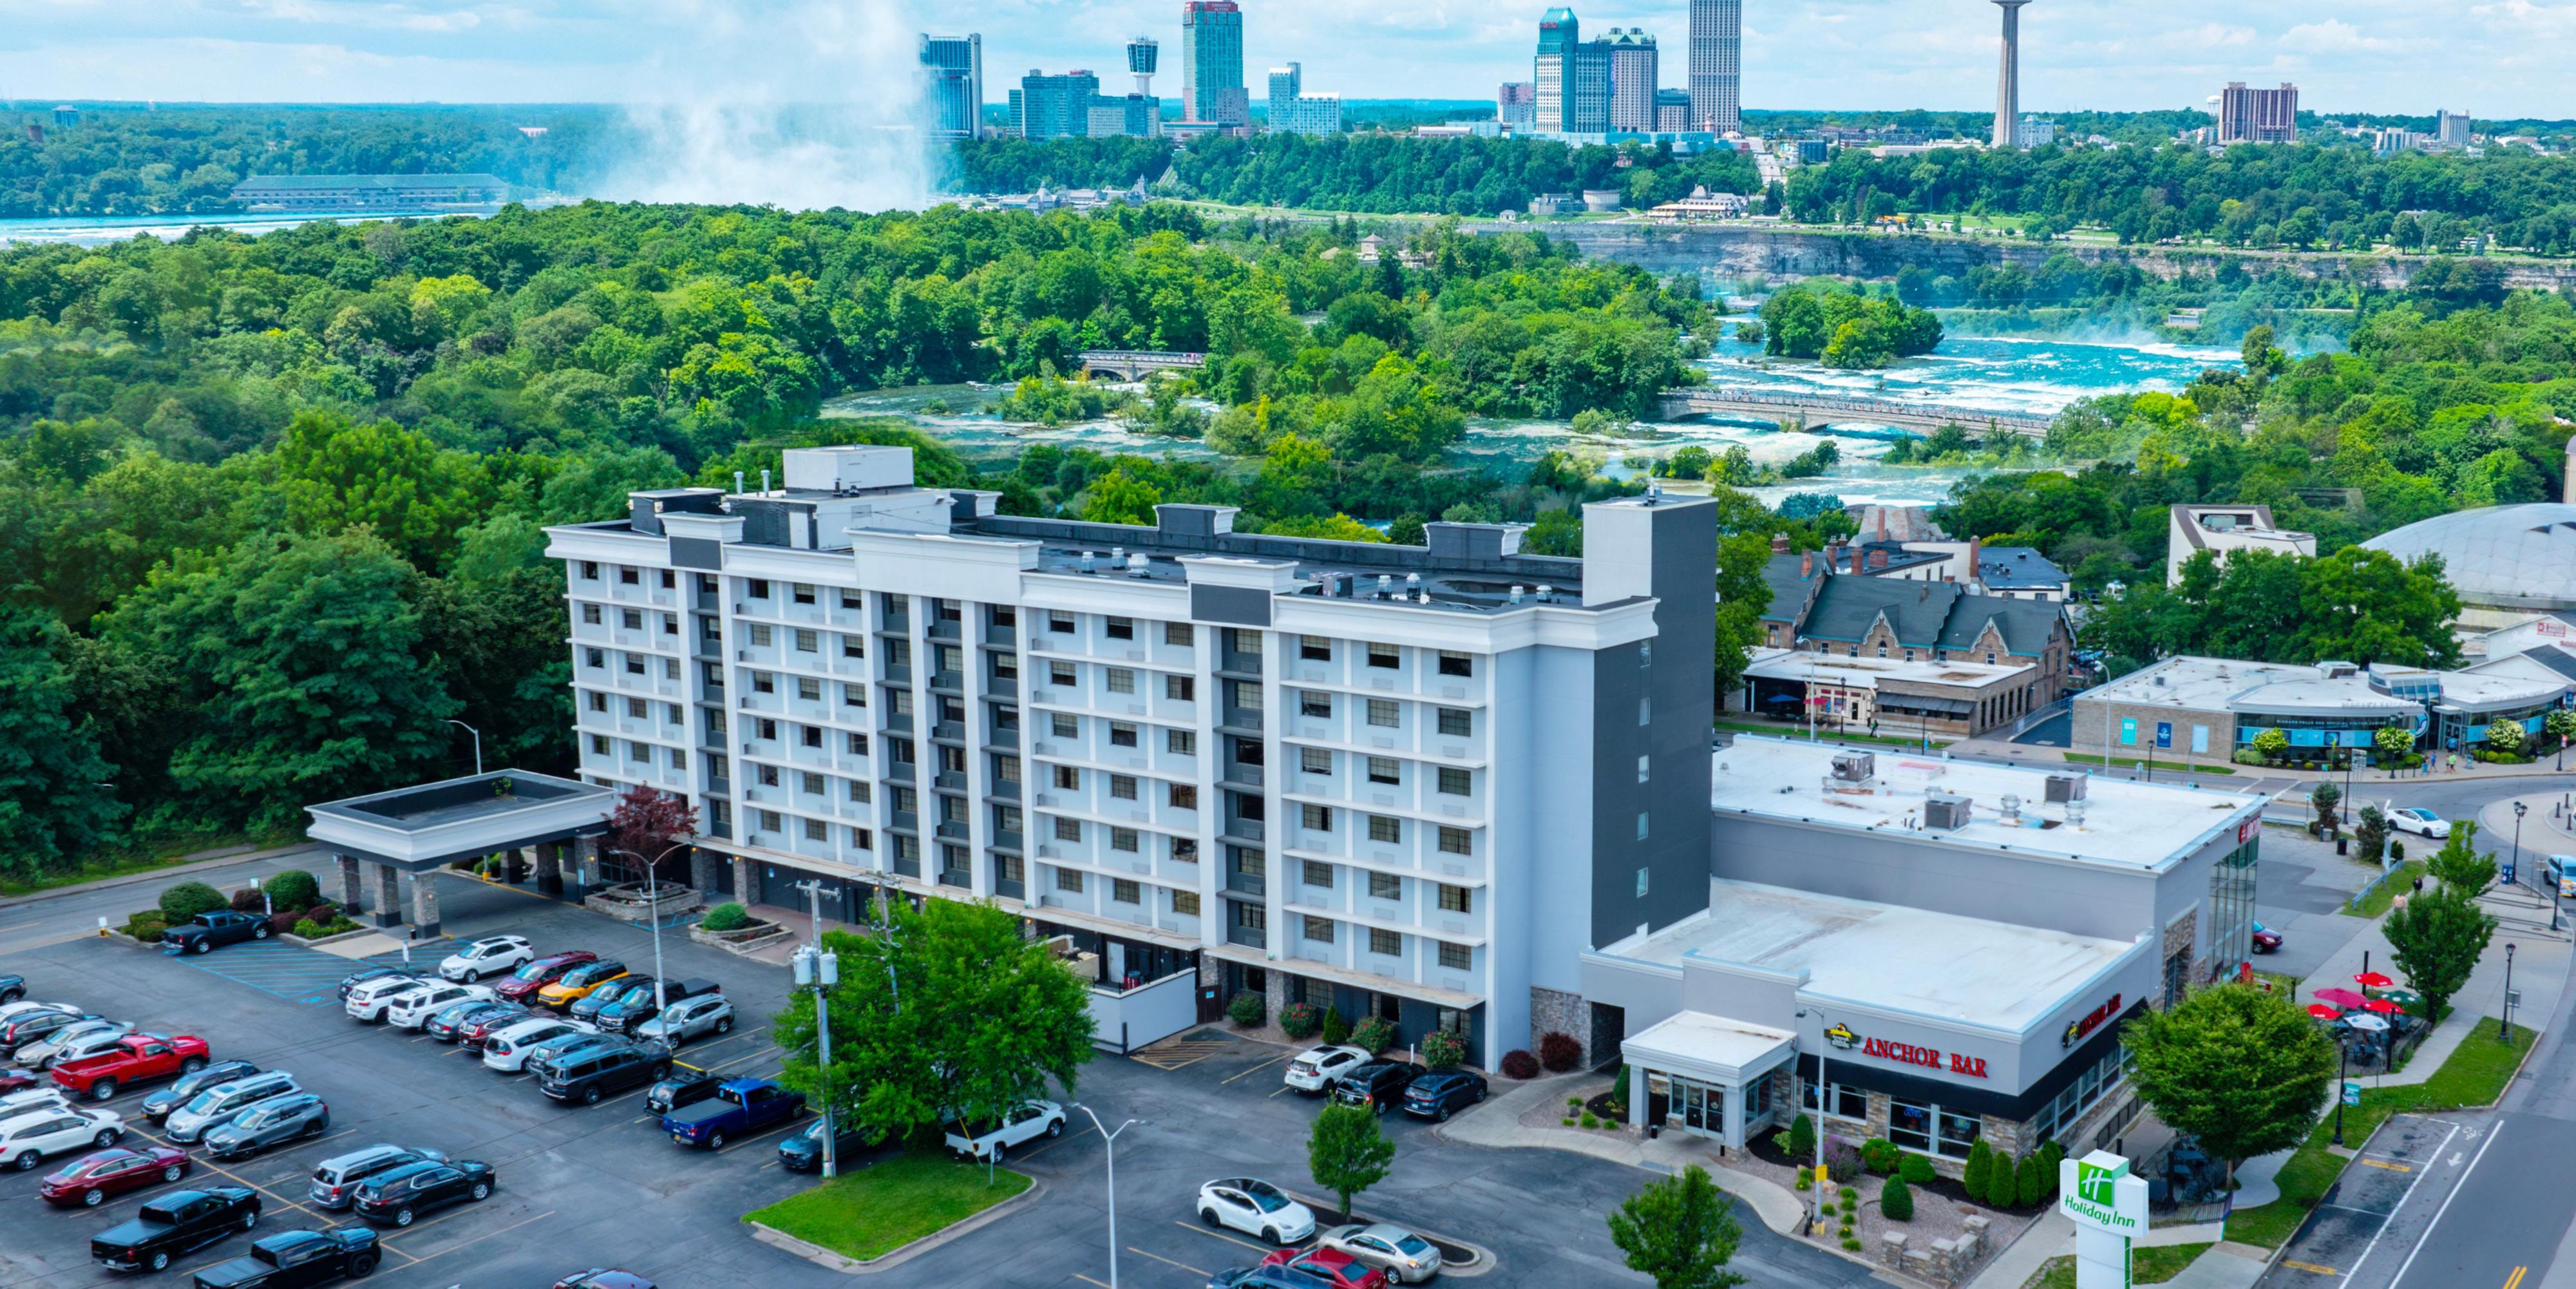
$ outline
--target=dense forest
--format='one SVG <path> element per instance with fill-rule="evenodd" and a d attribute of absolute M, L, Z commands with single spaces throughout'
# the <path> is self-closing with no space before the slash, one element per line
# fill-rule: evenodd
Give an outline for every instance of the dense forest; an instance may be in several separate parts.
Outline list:
<path fill-rule="evenodd" d="M 1502 478 L 1440 463 L 1470 411 L 1631 416 L 1686 373 L 1686 335 L 1710 317 L 1693 280 L 1676 289 L 1626 265 L 1583 263 L 1541 238 L 1428 229 L 1363 263 L 1354 226 L 1206 222 L 1177 205 L 1084 216 L 940 211 L 890 216 L 592 204 L 481 220 L 308 226 L 255 238 L 204 229 L 178 241 L 0 251 L 0 718 L 0 878 L 26 879 L 117 843 L 290 828 L 304 803 L 459 768 L 469 751 L 449 717 L 478 727 L 491 760 L 547 768 L 566 751 L 560 573 L 543 562 L 541 525 L 620 514 L 625 491 L 775 468 L 782 446 L 856 439 L 911 443 L 926 483 L 960 485 L 980 471 L 1014 512 L 1135 519 L 1166 498 L 1244 505 L 1243 529 L 1384 540 L 1369 518 L 1406 537 L 1437 516 L 1538 520 L 1529 549 L 1579 552 L 1578 502 L 1631 489 L 1563 456 Z M 1196 389 L 1160 385 L 1136 414 L 1167 433 L 1203 435 L 1238 459 L 1186 466 L 1049 448 L 973 464 L 897 425 L 814 419 L 827 396 L 922 381 L 1019 380 L 1011 397 L 1087 396 L 1062 376 L 1087 344 L 1198 350 L 1212 361 Z"/>

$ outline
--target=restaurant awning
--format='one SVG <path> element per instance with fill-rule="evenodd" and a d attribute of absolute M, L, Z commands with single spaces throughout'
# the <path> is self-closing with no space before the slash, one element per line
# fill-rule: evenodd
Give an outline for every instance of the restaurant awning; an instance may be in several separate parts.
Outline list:
<path fill-rule="evenodd" d="M 1738 1087 L 1794 1059 L 1798 1038 L 1789 1031 L 1694 1011 L 1683 1011 L 1623 1041 L 1622 1055 L 1630 1064 Z"/>

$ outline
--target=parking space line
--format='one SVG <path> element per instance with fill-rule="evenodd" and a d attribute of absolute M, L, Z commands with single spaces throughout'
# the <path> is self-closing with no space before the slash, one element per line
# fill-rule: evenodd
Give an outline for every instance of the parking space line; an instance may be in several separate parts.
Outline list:
<path fill-rule="evenodd" d="M 2527 1273 L 2527 1266 L 2516 1266 L 2504 1283 L 2503 1289 L 2519 1289 Z"/>
<path fill-rule="evenodd" d="M 1265 1099 L 1273 1099 L 1280 1095 L 1296 1089 L 1284 1084 L 1281 1087 L 1269 1094 Z"/>
<path fill-rule="evenodd" d="M 1284 1060 L 1289 1059 L 1283 1054 L 1269 1059 L 1220 1081 L 1220 1086 L 1228 1085 L 1251 1074 Z"/>
<path fill-rule="evenodd" d="M 1094 1127 L 1086 1126 L 1072 1134 L 1049 1141 L 1035 1150 L 1020 1153 L 1010 1156 L 1014 1160 L 1025 1161 L 1055 1147 L 1080 1138 L 1085 1135 L 1097 1131 Z"/>
<path fill-rule="evenodd" d="M 1211 1272 L 1159 1255 L 1130 1244 L 1128 1251 L 1191 1273 L 1203 1277 L 1210 1276 Z"/>
<path fill-rule="evenodd" d="M 704 1072 L 712 1073 L 730 1066 L 757 1059 L 784 1050 L 773 1046 L 761 1051 L 713 1066 L 704 1068 Z"/>
<path fill-rule="evenodd" d="M 2363 1165 L 2399 1173 L 2412 1173 L 2412 1166 L 2365 1158 L 2357 1161 Z"/>
<path fill-rule="evenodd" d="M 411 1227 L 397 1228 L 395 1234 L 405 1236 L 465 1215 L 474 1210 L 469 1206 L 461 1206 L 441 1216 L 427 1221 L 416 1221 Z"/>
<path fill-rule="evenodd" d="M 1077 1279 L 1094 1286 L 1098 1289 L 1111 1289 L 1108 1285 L 1103 1282 L 1078 1272 L 1072 1274 Z"/>
<path fill-rule="evenodd" d="M 506 1227 L 477 1236 L 458 1244 L 431 1254 L 417 1256 L 406 1254 L 414 1259 L 407 1266 L 414 1265 L 452 1253 L 482 1241 L 554 1215 L 555 1210 L 549 1210 Z"/>
<path fill-rule="evenodd" d="M 1266 1247 L 1221 1231 L 1183 1221 L 1176 1220 L 1173 1224 L 1179 1228 L 1212 1238 L 1215 1238 L 1266 1254 L 1274 1250 L 1270 1247 Z"/>
<path fill-rule="evenodd" d="M 785 1129 L 800 1126 L 805 1123 L 804 1116 L 800 1115 L 753 1136 L 739 1139 L 712 1152 L 720 1155 L 767 1137 Z"/>

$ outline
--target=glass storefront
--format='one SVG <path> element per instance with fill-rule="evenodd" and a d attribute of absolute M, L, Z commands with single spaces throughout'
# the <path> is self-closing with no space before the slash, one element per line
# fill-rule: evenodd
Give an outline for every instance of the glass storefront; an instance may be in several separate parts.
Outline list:
<path fill-rule="evenodd" d="M 2256 867 L 2259 856 L 2260 838 L 2250 839 L 2220 859 L 2212 871 L 2210 896 L 2207 905 L 2210 921 L 2207 940 L 2210 963 L 2215 971 L 2232 974 L 2252 957 L 2252 927 L 2255 919 Z"/>

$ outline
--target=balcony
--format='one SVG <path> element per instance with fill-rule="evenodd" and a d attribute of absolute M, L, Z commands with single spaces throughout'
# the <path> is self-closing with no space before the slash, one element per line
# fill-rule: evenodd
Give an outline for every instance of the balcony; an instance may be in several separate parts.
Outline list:
<path fill-rule="evenodd" d="M 1011 879 L 1001 879 L 996 882 L 996 895 L 1005 898 L 1026 900 L 1026 885 L 1024 881 Z"/>
<path fill-rule="evenodd" d="M 898 855 L 892 862 L 894 872 L 901 876 L 919 879 L 921 875 L 921 867 L 919 858 L 905 858 Z"/>
<path fill-rule="evenodd" d="M 916 762 L 889 762 L 885 772 L 887 778 L 902 782 L 909 783 L 917 781 Z"/>
<path fill-rule="evenodd" d="M 1237 926 L 1228 927 L 1228 942 L 1235 945 L 1253 948 L 1266 948 L 1266 932 L 1260 929 Z"/>
<path fill-rule="evenodd" d="M 1261 660 L 1259 654 L 1239 652 L 1229 648 L 1220 650 L 1218 668 L 1222 671 L 1247 676 L 1259 677 L 1262 673 Z"/>
<path fill-rule="evenodd" d="M 885 668 L 885 681 L 895 684 L 910 685 L 912 678 L 910 665 L 888 662 Z"/>
<path fill-rule="evenodd" d="M 987 744 L 998 747 L 1017 748 L 1021 742 L 1018 728 L 1006 728 L 991 725 L 985 738 Z"/>
<path fill-rule="evenodd" d="M 986 689 L 988 696 L 1008 698 L 1018 696 L 1018 679 L 1016 675 L 990 675 L 988 679 Z"/>
<path fill-rule="evenodd" d="M 936 827 L 936 835 L 943 839 L 962 841 L 968 838 L 968 826 L 964 821 L 951 820 L 940 822 Z"/>
<path fill-rule="evenodd" d="M 935 619 L 928 626 L 925 634 L 930 640 L 954 642 L 962 639 L 962 628 L 960 623 L 954 620 Z"/>
<path fill-rule="evenodd" d="M 1016 648 L 1018 638 L 1015 625 L 991 624 L 985 628 L 983 642 L 989 646 L 1007 648 Z"/>
<path fill-rule="evenodd" d="M 942 771 L 934 776 L 933 783 L 936 788 L 961 793 L 966 790 L 966 775 L 959 771 Z"/>
<path fill-rule="evenodd" d="M 886 731 L 890 733 L 909 734 L 914 731 L 914 720 L 910 714 L 889 713 L 886 718 Z"/>
<path fill-rule="evenodd" d="M 1257 844 L 1264 842 L 1264 825 L 1262 821 L 1239 819 L 1228 820 L 1224 834 L 1230 839 Z"/>
<path fill-rule="evenodd" d="M 962 722 L 952 721 L 940 721 L 933 726 L 932 735 L 934 739 L 961 744 L 966 740 Z"/>
<path fill-rule="evenodd" d="M 898 830 L 918 832 L 918 812 L 899 810 L 892 812 L 890 827 Z"/>
<path fill-rule="evenodd" d="M 1264 784 L 1264 771 L 1262 766 L 1235 763 L 1225 767 L 1223 781 L 1229 785 L 1259 790 Z"/>
<path fill-rule="evenodd" d="M 997 799 L 1012 800 L 1020 800 L 1022 793 L 1021 783 L 1016 780 L 997 780 L 991 786 L 989 795 Z"/>
<path fill-rule="evenodd" d="M 1226 892 L 1233 894 L 1261 898 L 1266 896 L 1266 880 L 1264 876 L 1236 871 L 1226 873 Z"/>
<path fill-rule="evenodd" d="M 1019 853 L 1024 850 L 1023 834 L 1019 831 L 1002 829 L 995 832 L 991 844 L 993 849 Z"/>
<path fill-rule="evenodd" d="M 952 693 L 962 693 L 962 677 L 958 672 L 940 671 L 932 674 L 929 682 L 932 689 Z"/>
<path fill-rule="evenodd" d="M 1263 714 L 1257 710 L 1234 707 L 1229 707 L 1225 709 L 1221 724 L 1228 728 L 1257 733 L 1263 729 Z"/>

